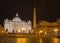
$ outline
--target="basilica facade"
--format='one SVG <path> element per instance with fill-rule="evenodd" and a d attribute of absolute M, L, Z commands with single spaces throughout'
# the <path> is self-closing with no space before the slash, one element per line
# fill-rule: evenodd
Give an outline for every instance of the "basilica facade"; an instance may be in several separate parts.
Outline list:
<path fill-rule="evenodd" d="M 12 20 L 6 19 L 4 21 L 4 29 L 8 31 L 10 33 L 29 33 L 30 32 L 32 28 L 32 24 L 30 20 L 29 21 L 25 21 L 21 20 L 21 19 L 18 15 L 18 13 L 16 13 L 16 15 Z"/>

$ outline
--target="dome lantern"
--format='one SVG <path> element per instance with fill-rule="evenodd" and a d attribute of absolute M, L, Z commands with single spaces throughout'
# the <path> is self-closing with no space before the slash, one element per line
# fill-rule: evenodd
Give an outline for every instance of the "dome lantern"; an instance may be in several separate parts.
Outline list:
<path fill-rule="evenodd" d="M 21 22 L 21 20 L 19 16 L 18 17 L 18 13 L 16 13 L 16 15 L 13 19 L 12 21 L 16 21 Z"/>
<path fill-rule="evenodd" d="M 18 13 L 16 13 L 16 16 L 18 16 Z"/>

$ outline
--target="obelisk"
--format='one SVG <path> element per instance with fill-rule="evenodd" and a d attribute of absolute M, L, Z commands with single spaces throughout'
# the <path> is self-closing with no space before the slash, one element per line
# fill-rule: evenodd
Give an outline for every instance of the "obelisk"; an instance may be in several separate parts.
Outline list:
<path fill-rule="evenodd" d="M 33 16 L 33 27 L 35 33 L 36 31 L 36 5 L 34 4 Z"/>

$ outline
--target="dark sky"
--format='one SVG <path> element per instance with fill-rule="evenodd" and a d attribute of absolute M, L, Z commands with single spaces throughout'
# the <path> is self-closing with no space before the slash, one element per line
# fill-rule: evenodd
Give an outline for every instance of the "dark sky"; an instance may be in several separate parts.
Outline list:
<path fill-rule="evenodd" d="M 58 0 L 0 0 L 0 23 L 3 24 L 4 19 L 8 18 L 9 19 L 13 19 L 13 16 L 14 18 L 17 11 L 19 13 L 19 17 L 23 20 L 27 20 L 26 21 L 30 19 L 32 22 L 33 17 L 33 13 L 34 1 L 36 3 L 37 13 L 37 22 L 40 20 L 46 20 L 52 22 L 50 21 L 55 21 L 57 17 L 58 19 L 60 16 L 60 1 Z"/>

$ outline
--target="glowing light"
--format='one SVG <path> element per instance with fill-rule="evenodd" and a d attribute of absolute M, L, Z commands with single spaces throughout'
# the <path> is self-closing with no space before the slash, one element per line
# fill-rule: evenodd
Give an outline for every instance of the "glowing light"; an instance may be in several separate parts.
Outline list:
<path fill-rule="evenodd" d="M 17 38 L 17 43 L 27 43 L 27 38 Z"/>
<path fill-rule="evenodd" d="M 41 31 L 40 29 L 39 33 L 43 33 L 42 29 Z"/>
<path fill-rule="evenodd" d="M 53 30 L 56 32 L 59 30 L 57 28 Z"/>
<path fill-rule="evenodd" d="M 20 29 L 17 31 L 20 32 Z"/>
<path fill-rule="evenodd" d="M 18 16 L 18 13 L 16 13 L 16 16 Z"/>
<path fill-rule="evenodd" d="M 0 31 L 3 33 L 4 33 L 4 31 Z"/>
<path fill-rule="evenodd" d="M 42 37 L 39 41 L 41 43 L 43 43 Z"/>
<path fill-rule="evenodd" d="M 48 32 L 45 32 L 45 36 L 47 33 Z"/>
<path fill-rule="evenodd" d="M 24 28 L 22 28 L 22 30 L 27 30 Z"/>
<path fill-rule="evenodd" d="M 53 43 L 59 43 L 60 40 L 57 38 L 53 38 Z"/>

